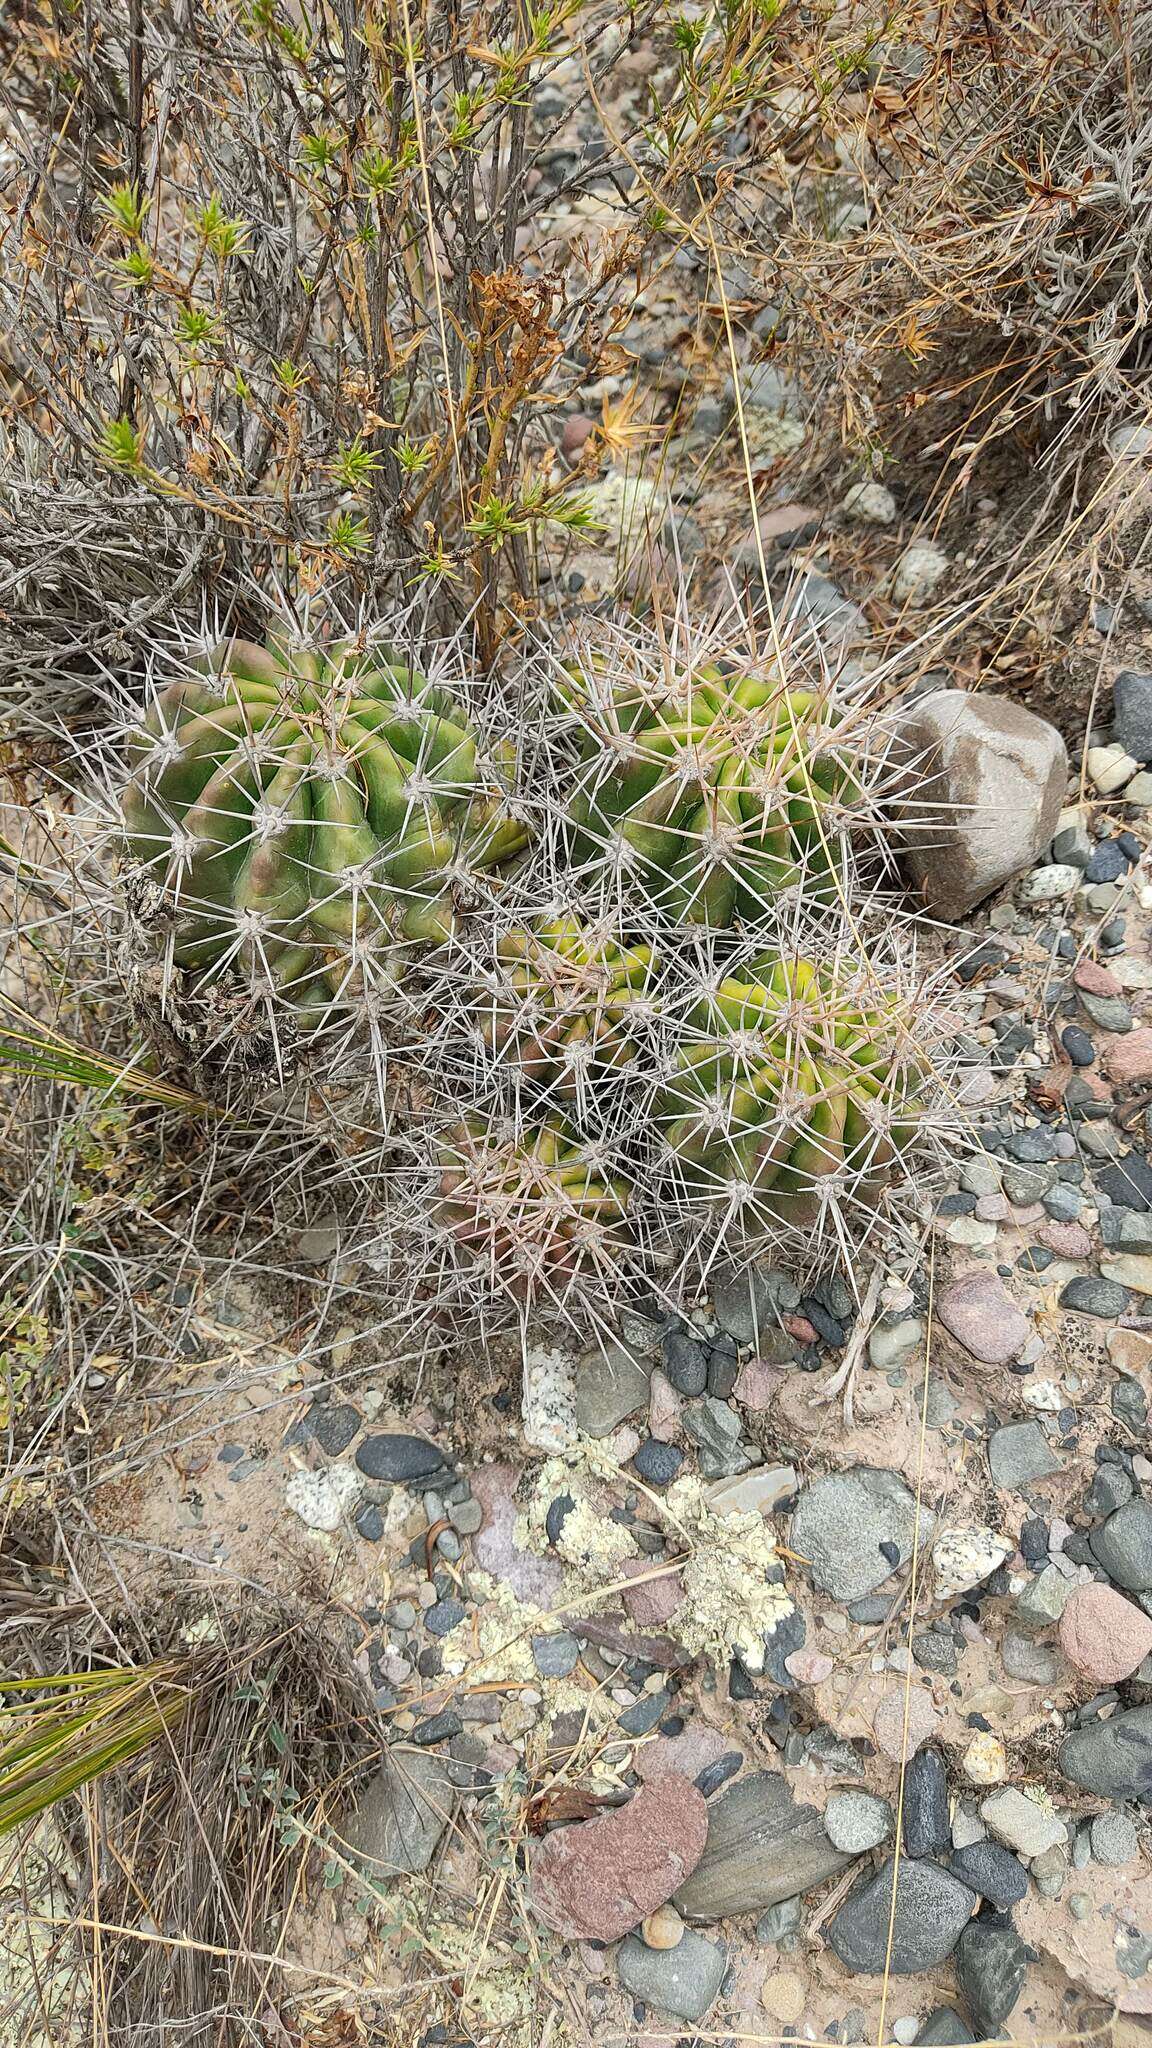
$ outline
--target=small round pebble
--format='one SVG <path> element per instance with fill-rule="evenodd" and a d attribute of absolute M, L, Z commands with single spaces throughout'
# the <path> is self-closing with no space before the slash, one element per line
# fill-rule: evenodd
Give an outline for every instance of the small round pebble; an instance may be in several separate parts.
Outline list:
<path fill-rule="evenodd" d="M 658 1908 L 642 1922 L 640 1931 L 643 1941 L 649 1948 L 660 1951 L 672 1950 L 680 1944 L 685 1931 L 684 1922 L 675 1907 L 669 1902 Z"/>
<path fill-rule="evenodd" d="M 761 1992 L 761 2004 L 770 2016 L 784 2024 L 794 2024 L 802 2017 L 807 1999 L 807 1984 L 796 1972 L 772 1972 L 765 1978 Z"/>
<path fill-rule="evenodd" d="M 676 1477 L 683 1461 L 683 1452 L 675 1446 L 650 1437 L 641 1444 L 633 1459 L 634 1468 L 641 1479 L 648 1485 L 662 1489 L 668 1486 Z"/>
<path fill-rule="evenodd" d="M 1094 1043 L 1088 1033 L 1078 1026 L 1070 1025 L 1061 1032 L 1061 1044 L 1073 1064 L 1079 1067 L 1087 1067 L 1093 1064 L 1096 1056 Z"/>
<path fill-rule="evenodd" d="M 966 1750 L 963 1761 L 964 1773 L 970 1783 L 979 1786 L 993 1785 L 1002 1782 L 1007 1772 L 1006 1752 L 1002 1741 L 991 1733 L 978 1732 Z"/>
<path fill-rule="evenodd" d="M 465 1619 L 466 1609 L 463 1603 L 456 1599 L 449 1598 L 436 1601 L 425 1613 L 425 1623 L 430 1632 L 439 1637 L 445 1636 Z"/>
<path fill-rule="evenodd" d="M 560 1632 L 537 1635 L 532 1638 L 532 1655 L 537 1670 L 543 1677 L 556 1678 L 567 1677 L 575 1667 L 580 1655 L 580 1645 L 576 1638 L 567 1632 Z"/>

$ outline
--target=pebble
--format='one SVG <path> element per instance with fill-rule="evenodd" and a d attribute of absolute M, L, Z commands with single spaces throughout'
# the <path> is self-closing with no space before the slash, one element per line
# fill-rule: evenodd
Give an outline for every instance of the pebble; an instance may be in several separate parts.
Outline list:
<path fill-rule="evenodd" d="M 951 1866 L 953 1871 L 981 1897 L 999 1909 L 1005 1910 L 1024 1899 L 1028 1892 L 1028 1874 L 1021 1862 L 1007 1847 L 989 1840 L 982 1840 L 953 1851 Z"/>
<path fill-rule="evenodd" d="M 483 1518 L 483 1509 L 481 1503 L 472 1497 L 460 1501 L 449 1503 L 447 1511 L 449 1519 L 458 1533 L 463 1536 L 473 1536 L 479 1531 Z"/>
<path fill-rule="evenodd" d="M 974 1893 L 949 1872 L 926 1860 L 896 1860 L 889 1858 L 875 1875 L 856 1888 L 827 1924 L 826 1938 L 841 1962 L 853 1973 L 880 1974 L 885 1968 L 891 1930 L 890 1970 L 900 1976 L 937 1968 L 952 1953 L 973 1909 Z"/>
<path fill-rule="evenodd" d="M 339 1840 L 342 1851 L 363 1865 L 369 1878 L 378 1881 L 426 1871 L 452 1814 L 455 1797 L 445 1763 L 426 1751 L 415 1750 L 396 1757 L 386 1756 L 383 1766 L 356 1797 L 349 1813 L 340 1821 Z"/>
<path fill-rule="evenodd" d="M 580 1644 L 574 1636 L 564 1631 L 556 1633 L 537 1635 L 532 1638 L 532 1648 L 533 1660 L 540 1675 L 549 1678 L 563 1678 L 568 1676 L 576 1666 L 580 1655 Z"/>
<path fill-rule="evenodd" d="M 1053 1650 L 1009 1629 L 1001 1642 L 1001 1656 L 1006 1674 L 1010 1677 L 1031 1685 L 1049 1685 L 1058 1681 L 1061 1670 L 1061 1660 Z"/>
<path fill-rule="evenodd" d="M 1143 1082 L 1152 1079 L 1152 1027 L 1145 1026 L 1133 1029 L 1110 1042 L 1105 1052 L 1104 1063 L 1109 1076 L 1113 1081 L 1123 1084 Z"/>
<path fill-rule="evenodd" d="M 1059 1306 L 1106 1320 L 1113 1320 L 1125 1312 L 1128 1304 L 1127 1290 L 1113 1281 L 1089 1275 L 1073 1277 L 1064 1285 L 1059 1297 Z"/>
<path fill-rule="evenodd" d="M 1023 1857 L 1037 1856 L 1066 1840 L 1064 1827 L 1048 1807 L 1015 1787 L 1003 1787 L 981 1802 L 980 1815 L 993 1836 Z"/>
<path fill-rule="evenodd" d="M 820 1589 L 840 1601 L 853 1601 L 875 1591 L 890 1575 L 895 1566 L 910 1560 L 918 1519 L 916 1501 L 899 1474 L 885 1468 L 859 1467 L 815 1479 L 800 1492 L 791 1523 L 790 1548 L 809 1563 L 812 1579 Z M 919 1509 L 919 1536 L 922 1543 L 930 1538 L 934 1519 L 929 1510 Z"/>
<path fill-rule="evenodd" d="M 648 1401 L 650 1368 L 626 1345 L 615 1340 L 594 1345 L 582 1356 L 575 1377 L 575 1421 L 580 1434 L 598 1439 L 608 1436 Z"/>
<path fill-rule="evenodd" d="M 932 1546 L 934 1589 L 938 1599 L 947 1600 L 982 1583 L 1012 1554 L 1009 1540 L 986 1527 L 945 1529 L 937 1536 Z"/>
<path fill-rule="evenodd" d="M 465 1619 L 467 1610 L 463 1602 L 455 1598 L 439 1599 L 425 1611 L 424 1620 L 427 1628 L 434 1636 L 443 1637 L 449 1633 Z"/>
<path fill-rule="evenodd" d="M 872 479 L 866 479 L 850 487 L 841 503 L 841 510 L 848 516 L 864 523 L 885 526 L 892 524 L 898 515 L 896 501 L 890 490 L 880 482 Z"/>
<path fill-rule="evenodd" d="M 1085 757 L 1086 771 L 1095 788 L 1103 795 L 1116 794 L 1126 786 L 1142 765 L 1120 745 L 1088 747 Z"/>
<path fill-rule="evenodd" d="M 1004 1743 L 991 1732 L 978 1732 L 968 1746 L 963 1759 L 964 1774 L 970 1783 L 976 1786 L 984 1786 L 1001 1783 L 1007 1774 L 1007 1759 Z"/>
<path fill-rule="evenodd" d="M 1133 1151 L 1123 1159 L 1105 1167 L 1097 1175 L 1098 1186 L 1111 1202 L 1123 1208 L 1142 1213 L 1152 1211 L 1152 1168 L 1143 1152 Z"/>
<path fill-rule="evenodd" d="M 643 1921 L 640 1930 L 641 1938 L 649 1948 L 659 1951 L 666 1951 L 676 1948 L 684 1936 L 685 1930 L 683 1919 L 672 1904 L 666 1903 Z"/>
<path fill-rule="evenodd" d="M 305 1418 L 305 1428 L 309 1436 L 330 1456 L 338 1456 L 349 1446 L 361 1426 L 361 1417 L 355 1407 L 345 1403 L 315 1402 Z"/>
<path fill-rule="evenodd" d="M 979 1362 L 989 1365 L 1006 1364 L 1017 1355 L 1031 1334 L 1031 1326 L 997 1274 L 980 1272 L 968 1275 L 952 1283 L 945 1289 L 938 1306 L 939 1317 L 951 1335 Z"/>
<path fill-rule="evenodd" d="M 913 1316 L 901 1319 L 890 1326 L 880 1323 L 873 1330 L 868 1341 L 868 1355 L 871 1366 L 880 1371 L 889 1371 L 905 1362 L 919 1347 L 924 1337 L 924 1326 L 921 1318 Z"/>
<path fill-rule="evenodd" d="M 1061 1033 L 1061 1044 L 1069 1059 L 1078 1067 L 1088 1067 L 1094 1063 L 1096 1056 L 1095 1046 L 1090 1036 L 1081 1027 L 1069 1025 Z"/>
<path fill-rule="evenodd" d="M 1032 1954 L 1010 1923 L 1005 1925 L 998 1916 L 981 1914 L 964 1929 L 958 1942 L 955 1965 L 957 1984 L 979 2040 L 996 2038 L 1021 1997 Z"/>
<path fill-rule="evenodd" d="M 663 1346 L 663 1369 L 670 1383 L 677 1392 L 688 1397 L 699 1397 L 706 1392 L 708 1377 L 708 1351 L 704 1344 L 687 1333 L 673 1330 L 666 1334 Z"/>
<path fill-rule="evenodd" d="M 807 1985 L 804 1979 L 794 1972 L 772 1972 L 765 1978 L 761 1991 L 761 2002 L 766 2012 L 774 2019 L 786 2025 L 794 2024 L 801 2018 L 807 1999 Z"/>
<path fill-rule="evenodd" d="M 1021 904 L 1038 904 L 1060 900 L 1071 896 L 1080 884 L 1082 870 L 1071 863 L 1051 863 L 1032 870 L 1020 885 L 1018 893 Z"/>
<path fill-rule="evenodd" d="M 1078 1188 L 1067 1182 L 1057 1182 L 1042 1198 L 1042 1204 L 1047 1215 L 1054 1221 L 1060 1223 L 1073 1223 L 1079 1218 L 1083 1202 L 1083 1198 Z"/>
<path fill-rule="evenodd" d="M 850 1855 L 862 1854 L 887 1840 L 892 1834 L 894 1822 L 893 1811 L 888 1800 L 864 1791 L 849 1790 L 829 1796 L 824 1811 L 824 1826 L 834 1847 Z"/>
<path fill-rule="evenodd" d="M 1101 1259 L 1101 1273 L 1107 1281 L 1144 1296 L 1152 1295 L 1152 1256 L 1122 1252 L 1115 1256 Z"/>
<path fill-rule="evenodd" d="M 379 1507 L 373 1503 L 367 1503 L 357 1510 L 354 1517 L 354 1525 L 358 1534 L 363 1540 L 374 1543 L 381 1541 L 384 1533 L 384 1521 Z"/>
<path fill-rule="evenodd" d="M 902 1813 L 903 1842 L 906 1853 L 914 1858 L 931 1855 L 946 1849 L 950 1842 L 949 1809 L 947 1774 L 939 1751 L 923 1748 L 909 1763 L 905 1774 Z"/>
<path fill-rule="evenodd" d="M 791 1898 L 779 1902 L 767 1910 L 759 1919 L 756 1929 L 756 1940 L 762 1944 L 776 1944 L 786 1940 L 798 1933 L 803 1924 L 803 1906 L 800 1898 Z"/>
<path fill-rule="evenodd" d="M 1081 989 L 1078 994 L 1079 1003 L 1092 1023 L 1105 1032 L 1120 1034 L 1132 1032 L 1134 1020 L 1131 1008 L 1121 996 L 1100 996 Z"/>
<path fill-rule="evenodd" d="M 370 1479 L 406 1485 L 421 1482 L 442 1472 L 447 1462 L 444 1455 L 436 1445 L 423 1438 L 407 1434 L 374 1434 L 365 1438 L 355 1453 L 355 1462 L 360 1471 Z"/>
<path fill-rule="evenodd" d="M 1114 1583 L 1127 1591 L 1141 1593 L 1152 1591 L 1152 1504 L 1138 1498 L 1128 1502 L 1089 1533 L 1092 1554 Z"/>
<path fill-rule="evenodd" d="M 1098 1685 L 1116 1685 L 1132 1675 L 1152 1650 L 1152 1618 L 1111 1587 L 1095 1583 L 1072 1588 L 1059 1622 L 1059 1639 L 1062 1650 L 1075 1668 Z"/>
<path fill-rule="evenodd" d="M 1090 1834 L 1092 1856 L 1097 1863 L 1111 1867 L 1122 1867 L 1135 1860 L 1138 1850 L 1138 1837 L 1136 1827 L 1126 1814 L 1114 1812 L 1097 1816 L 1092 1820 Z"/>
<path fill-rule="evenodd" d="M 995 1484 L 1007 1490 L 1017 1492 L 1062 1470 L 1062 1461 L 1053 1454 L 1044 1431 L 1039 1422 L 1025 1421 L 1006 1425 L 994 1431 L 989 1439 L 988 1454 L 989 1469 Z"/>
<path fill-rule="evenodd" d="M 925 1688 L 915 1684 L 907 1694 L 904 1686 L 894 1687 L 883 1696 L 873 1716 L 873 1730 L 878 1746 L 884 1755 L 896 1762 L 910 1759 L 936 1731 L 938 1716 L 930 1695 Z"/>
<path fill-rule="evenodd" d="M 634 1468 L 639 1476 L 647 1484 L 661 1490 L 667 1487 L 676 1477 L 683 1462 L 683 1452 L 677 1447 L 649 1436 L 640 1446 L 633 1459 Z"/>
<path fill-rule="evenodd" d="M 975 2038 L 952 2007 L 941 2006 L 934 2009 L 925 2021 L 916 2037 L 917 2048 L 961 2048 L 961 2044 L 973 2043 Z"/>
<path fill-rule="evenodd" d="M 616 1960 L 618 1976 L 625 1989 L 644 2004 L 691 2022 L 702 2020 L 718 1996 L 728 1968 L 727 1948 L 687 1929 L 675 1948 L 663 1952 L 649 1947 L 640 1939 L 631 1935 L 621 1944 Z"/>
<path fill-rule="evenodd" d="M 1152 673 L 1125 670 L 1116 675 L 1113 685 L 1113 727 L 1116 740 L 1131 757 L 1144 764 L 1152 763 Z"/>
<path fill-rule="evenodd" d="M 642 1785 L 623 1808 L 551 1832 L 539 1843 L 531 1859 L 531 1898 L 537 1916 L 554 1932 L 572 1940 L 617 1940 L 657 1910 L 694 1870 L 703 1851 L 708 1829 L 708 1809 L 700 1793 L 687 1779 L 670 1774 L 649 1785 Z"/>
<path fill-rule="evenodd" d="M 1017 1615 L 1024 1624 L 1044 1629 L 1059 1620 L 1069 1596 L 1069 1584 L 1056 1566 L 1051 1563 L 1021 1591 L 1017 1604 Z"/>
<path fill-rule="evenodd" d="M 340 1528 L 362 1493 L 362 1481 L 349 1465 L 334 1465 L 317 1472 L 298 1471 L 290 1475 L 284 1488 L 287 1507 L 310 1529 L 318 1533 L 333 1533 Z"/>

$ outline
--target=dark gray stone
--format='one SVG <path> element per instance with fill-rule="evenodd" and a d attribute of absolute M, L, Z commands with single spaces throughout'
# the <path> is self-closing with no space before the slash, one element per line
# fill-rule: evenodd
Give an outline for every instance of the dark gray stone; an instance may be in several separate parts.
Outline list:
<path fill-rule="evenodd" d="M 910 1560 L 917 1526 L 917 1503 L 899 1473 L 883 1468 L 858 1467 L 817 1479 L 801 1491 L 792 1520 L 789 1548 L 808 1561 L 814 1583 L 837 1600 L 857 1600 L 875 1591 L 898 1565 Z M 929 1543 L 935 1517 L 922 1507 L 919 1518 L 920 1545 Z"/>
<path fill-rule="evenodd" d="M 1137 1497 L 1121 1506 L 1089 1534 L 1089 1542 L 1093 1556 L 1114 1583 L 1129 1592 L 1142 1593 L 1152 1590 L 1152 1504 Z"/>
<path fill-rule="evenodd" d="M 424 1616 L 425 1624 L 431 1634 L 438 1637 L 445 1636 L 465 1619 L 467 1610 L 463 1602 L 454 1598 L 447 1598 L 438 1601 L 426 1611 Z"/>
<path fill-rule="evenodd" d="M 1115 738 L 1128 754 L 1145 765 L 1152 762 L 1152 674 L 1124 670 L 1115 679 L 1113 686 L 1113 728 Z"/>
<path fill-rule="evenodd" d="M 379 1507 L 371 1502 L 361 1506 L 357 1511 L 354 1518 L 354 1526 L 363 1540 L 375 1543 L 382 1539 L 384 1531 L 384 1523 Z"/>
<path fill-rule="evenodd" d="M 1009 1922 L 997 1915 L 986 1918 L 983 1914 L 965 1928 L 958 1942 L 955 1967 L 958 1986 L 979 2040 L 996 2038 L 1021 1997 L 1031 1953 Z"/>
<path fill-rule="evenodd" d="M 954 2010 L 946 2005 L 934 2009 L 928 2016 L 916 2037 L 916 2048 L 962 2048 L 962 2044 L 974 2043 L 975 2038 L 969 2029 Z"/>
<path fill-rule="evenodd" d="M 648 1438 L 642 1443 L 633 1460 L 634 1467 L 638 1475 L 647 1484 L 659 1489 L 665 1488 L 675 1479 L 683 1461 L 683 1452 L 676 1446 L 664 1443 L 654 1438 Z"/>
<path fill-rule="evenodd" d="M 357 1410 L 349 1404 L 325 1402 L 315 1402 L 309 1411 L 305 1421 L 307 1433 L 329 1456 L 339 1456 L 350 1444 L 361 1426 L 361 1418 Z"/>
<path fill-rule="evenodd" d="M 920 1667 L 950 1677 L 955 1676 L 958 1666 L 958 1648 L 952 1636 L 925 1630 L 913 1638 L 911 1646 L 913 1658 Z"/>
<path fill-rule="evenodd" d="M 951 1841 L 947 1776 L 940 1753 L 932 1748 L 921 1748 L 906 1765 L 902 1819 L 904 1848 L 909 1857 L 922 1857 L 947 1849 Z"/>
<path fill-rule="evenodd" d="M 1135 1491 L 1135 1481 L 1121 1465 L 1101 1464 L 1096 1471 L 1085 1498 L 1084 1505 L 1086 1513 L 1095 1518 L 1104 1518 L 1114 1513 L 1132 1499 Z"/>
<path fill-rule="evenodd" d="M 1058 1754 L 1059 1769 L 1067 1779 L 1089 1793 L 1112 1800 L 1152 1802 L 1152 1705 L 1144 1705 L 1114 1714 L 1109 1720 L 1090 1722 L 1066 1736 Z"/>
<path fill-rule="evenodd" d="M 1098 1186 L 1116 1205 L 1142 1212 L 1152 1211 L 1152 1168 L 1143 1152 L 1133 1151 L 1123 1159 L 1106 1166 L 1097 1175 Z"/>
<path fill-rule="evenodd" d="M 901 1861 L 898 1866 L 890 1857 L 876 1874 L 855 1888 L 827 1926 L 827 1940 L 844 1965 L 854 1973 L 881 1974 L 888 1960 L 892 1975 L 907 1975 L 938 1967 L 953 1952 L 975 1904 L 975 1894 L 957 1878 L 930 1861 Z M 891 1922 L 891 1955 L 887 1958 Z M 895 1882 L 895 1912 L 891 1908 Z"/>
<path fill-rule="evenodd" d="M 576 1638 L 564 1630 L 556 1633 L 533 1636 L 532 1641 L 533 1660 L 537 1670 L 542 1676 L 553 1678 L 567 1677 L 575 1667 L 580 1655 L 580 1645 Z"/>
<path fill-rule="evenodd" d="M 1094 1275 L 1081 1275 L 1069 1280 L 1059 1296 L 1059 1306 L 1107 1320 L 1114 1320 L 1126 1310 L 1129 1298 L 1127 1290 L 1117 1283 Z"/>
<path fill-rule="evenodd" d="M 406 1434 L 374 1434 L 365 1438 L 355 1453 L 355 1464 L 370 1479 L 403 1484 L 426 1481 L 443 1470 L 447 1461 L 439 1447 L 423 1438 Z"/>
<path fill-rule="evenodd" d="M 1060 1180 L 1042 1198 L 1044 1208 L 1047 1215 L 1055 1221 L 1075 1221 L 1079 1218 L 1083 1199 L 1078 1189 L 1069 1183 Z"/>
<path fill-rule="evenodd" d="M 1007 1909 L 1026 1897 L 1028 1890 L 1028 1874 L 1018 1858 L 1003 1845 L 989 1839 L 973 1843 L 954 1852 L 951 1861 L 951 1869 L 980 1896 L 996 1908 Z"/>
<path fill-rule="evenodd" d="M 681 1394 L 690 1398 L 701 1396 L 706 1392 L 708 1376 L 708 1350 L 703 1342 L 689 1333 L 673 1330 L 666 1334 L 663 1344 L 663 1369 L 672 1386 Z"/>
<path fill-rule="evenodd" d="M 712 1291 L 713 1306 L 719 1326 L 740 1343 L 765 1349 L 765 1340 L 779 1334 L 779 1315 L 795 1311 L 800 1301 L 800 1289 L 791 1278 L 770 1268 L 729 1268 L 715 1278 Z"/>
<path fill-rule="evenodd" d="M 719 1993 L 727 1970 L 727 1949 L 688 1929 L 674 1949 L 662 1951 L 650 1948 L 634 1934 L 627 1937 L 617 1952 L 617 1972 L 624 1988 L 643 2003 L 688 2021 L 699 2021 L 706 2015 Z"/>
<path fill-rule="evenodd" d="M 852 1859 L 832 1847 L 816 1809 L 797 1803 L 782 1775 L 761 1771 L 736 1781 L 709 1803 L 709 1832 L 701 1861 L 676 1896 L 676 1904 L 687 1918 L 707 1923 L 735 1913 L 756 1912 L 809 1890 L 842 1870 Z"/>

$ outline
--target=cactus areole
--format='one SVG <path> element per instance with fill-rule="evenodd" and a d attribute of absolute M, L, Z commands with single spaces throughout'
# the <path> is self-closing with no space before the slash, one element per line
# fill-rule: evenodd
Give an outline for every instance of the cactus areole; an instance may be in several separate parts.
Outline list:
<path fill-rule="evenodd" d="M 398 943 L 442 942 L 453 930 L 455 892 L 469 876 L 498 869 L 523 851 L 528 831 L 509 808 L 494 768 L 478 764 L 476 735 L 449 694 L 397 660 L 345 643 L 302 650 L 275 636 L 264 647 L 233 638 L 161 693 L 129 747 L 130 777 L 122 803 L 130 854 L 161 880 L 174 912 L 174 962 L 209 979 L 229 968 L 286 999 L 306 1023 L 358 984 L 368 954 L 385 961 Z"/>
<path fill-rule="evenodd" d="M 703 667 L 672 693 L 638 688 L 603 690 L 598 676 L 571 678 L 566 693 L 582 723 L 580 786 L 573 808 L 581 859 L 612 853 L 661 911 L 675 919 L 726 930 L 739 920 L 753 926 L 781 891 L 797 886 L 824 900 L 835 893 L 838 856 L 848 808 L 860 794 L 848 744 L 832 707 L 815 692 L 785 689 L 774 676 L 723 676 L 715 667 Z"/>
<path fill-rule="evenodd" d="M 910 1049 L 910 1018 L 898 1002 L 854 986 L 842 973 L 799 959 L 759 958 L 741 976 L 729 975 L 698 1004 L 692 1018 L 698 1040 L 682 1047 L 656 1113 L 670 1168 L 691 1196 L 730 1203 L 741 1195 L 766 1222 L 807 1226 L 818 1221 L 823 1194 L 849 1199 L 882 1186 L 922 1115 L 923 1064 Z"/>

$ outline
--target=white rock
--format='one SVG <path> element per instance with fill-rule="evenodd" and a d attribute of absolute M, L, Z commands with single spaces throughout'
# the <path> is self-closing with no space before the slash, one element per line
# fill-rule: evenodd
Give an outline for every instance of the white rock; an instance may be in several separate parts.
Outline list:
<path fill-rule="evenodd" d="M 948 557 L 932 543 L 914 543 L 905 550 L 896 566 L 891 583 L 891 593 L 896 602 L 916 607 L 926 603 L 950 566 Z"/>
<path fill-rule="evenodd" d="M 361 1495 L 364 1483 L 360 1474 L 349 1465 L 333 1464 L 318 1472 L 298 1471 L 289 1476 L 285 1489 L 286 1504 L 308 1528 L 321 1533 L 332 1533 L 339 1529 Z"/>
<path fill-rule="evenodd" d="M 847 516 L 868 524 L 889 525 L 895 521 L 897 514 L 896 500 L 886 486 L 876 480 L 864 480 L 851 487 L 843 498 L 841 508 Z"/>
<path fill-rule="evenodd" d="M 1107 450 L 1115 461 L 1126 461 L 1142 459 L 1152 451 L 1152 428 L 1140 421 L 1127 420 L 1112 428 L 1107 435 Z"/>
<path fill-rule="evenodd" d="M 938 1600 L 945 1600 L 983 1582 L 1011 1554 L 1012 1542 L 986 1527 L 961 1527 L 942 1530 L 932 1546 L 935 1592 Z"/>
<path fill-rule="evenodd" d="M 575 1402 L 576 1360 L 572 1354 L 541 1346 L 529 1346 L 524 1355 L 522 1383 L 522 1423 L 525 1442 L 532 1448 L 551 1453 L 564 1452 L 577 1438 Z"/>
<path fill-rule="evenodd" d="M 1050 863 L 1035 869 L 1020 883 L 1019 896 L 1022 903 L 1040 903 L 1066 898 L 1074 893 L 1082 880 L 1082 871 L 1073 865 L 1064 863 Z"/>
<path fill-rule="evenodd" d="M 977 1785 L 1001 1784 L 1008 1771 L 1004 1743 L 991 1732 L 978 1732 L 968 1746 L 963 1759 L 963 1769 L 970 1783 Z"/>
<path fill-rule="evenodd" d="M 1139 770 L 1140 764 L 1119 745 L 1089 747 L 1085 759 L 1087 773 L 1097 790 L 1104 795 L 1115 794 L 1128 785 Z"/>
<path fill-rule="evenodd" d="M 1037 1381 L 1027 1381 L 1023 1389 L 1022 1398 L 1024 1403 L 1039 1412 L 1059 1413 L 1066 1404 L 1062 1390 L 1056 1382 L 1049 1378 Z"/>

